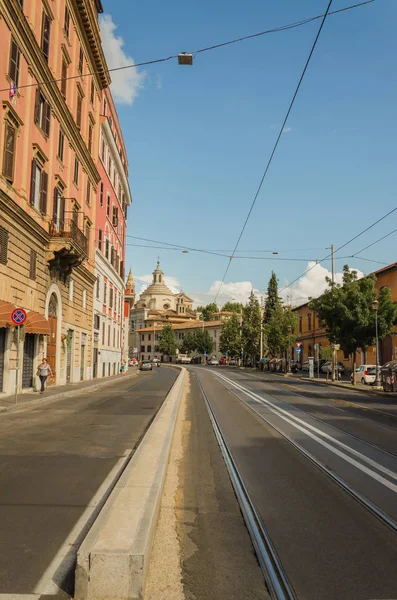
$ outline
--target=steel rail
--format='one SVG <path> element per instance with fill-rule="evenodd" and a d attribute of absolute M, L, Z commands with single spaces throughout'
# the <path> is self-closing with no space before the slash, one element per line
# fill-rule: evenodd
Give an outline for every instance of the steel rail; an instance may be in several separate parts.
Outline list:
<path fill-rule="evenodd" d="M 214 412 L 198 376 L 197 377 L 198 384 L 205 402 L 213 429 L 219 445 L 245 522 L 251 538 L 262 572 L 272 600 L 296 600 L 296 596 L 291 585 L 288 580 L 283 568 L 259 514 L 250 496 L 234 459 L 220 428 Z"/>
<path fill-rule="evenodd" d="M 269 421 L 258 411 L 242 398 L 230 387 L 224 386 L 242 402 L 249 408 L 270 427 L 279 433 L 283 438 L 308 459 L 334 482 L 345 492 L 349 494 L 352 498 L 358 502 L 374 516 L 396 533 L 397 533 L 397 523 L 384 512 L 344 480 L 335 473 L 326 467 L 327 466 L 309 452 L 298 443 L 290 438 L 280 429 Z M 222 380 L 225 382 L 233 384 L 232 381 Z M 255 394 L 255 392 L 246 391 L 249 394 Z M 221 377 L 217 377 L 218 380 L 222 381 Z M 261 403 L 260 399 L 255 401 Z"/>

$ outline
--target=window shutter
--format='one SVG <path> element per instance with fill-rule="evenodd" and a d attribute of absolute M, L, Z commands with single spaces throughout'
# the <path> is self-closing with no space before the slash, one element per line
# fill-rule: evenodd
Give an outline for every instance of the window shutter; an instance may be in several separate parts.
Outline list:
<path fill-rule="evenodd" d="M 30 204 L 33 205 L 35 204 L 35 194 L 36 182 L 37 164 L 37 160 L 34 158 L 32 161 L 31 179 L 30 194 Z"/>
<path fill-rule="evenodd" d="M 10 59 L 9 66 L 9 75 L 12 81 L 18 86 L 19 75 L 20 51 L 17 45 L 13 39 L 11 39 Z"/>
<path fill-rule="evenodd" d="M 43 12 L 42 29 L 42 42 L 41 46 L 43 53 L 44 57 L 48 63 L 49 54 L 50 36 L 50 27 L 51 23 L 49 18 L 45 12 Z"/>
<path fill-rule="evenodd" d="M 7 262 L 8 239 L 8 231 L 2 227 L 0 225 L 0 263 L 5 265 Z"/>
<path fill-rule="evenodd" d="M 98 231 L 98 248 L 101 252 L 102 250 L 102 231 L 100 228 Z"/>
<path fill-rule="evenodd" d="M 35 111 L 34 122 L 37 124 L 41 124 L 39 123 L 40 119 L 40 97 L 41 95 L 39 90 L 37 87 L 35 97 Z"/>
<path fill-rule="evenodd" d="M 33 280 L 36 280 L 36 273 L 37 257 L 37 253 L 33 250 L 31 250 L 30 255 L 30 265 L 29 278 Z"/>
<path fill-rule="evenodd" d="M 125 276 L 124 267 L 124 261 L 120 261 L 120 275 L 123 280 Z"/>
<path fill-rule="evenodd" d="M 56 225 L 58 222 L 58 201 L 60 193 L 58 188 L 57 187 L 54 189 L 54 193 L 53 212 L 53 221 Z"/>
<path fill-rule="evenodd" d="M 44 171 L 42 171 L 41 176 L 40 202 L 40 210 L 43 215 L 45 215 L 47 210 L 47 203 L 48 181 L 48 174 Z"/>
<path fill-rule="evenodd" d="M 49 137 L 50 131 L 50 125 L 51 111 L 51 107 L 49 103 L 45 101 L 44 106 L 44 125 L 43 129 L 45 134 Z"/>
<path fill-rule="evenodd" d="M 60 199 L 59 219 L 59 223 L 60 231 L 64 231 L 65 219 L 65 198 L 62 193 Z"/>
<path fill-rule="evenodd" d="M 64 97 L 66 97 L 67 79 L 67 64 L 65 60 L 63 60 L 62 63 L 62 73 L 61 78 L 62 76 L 61 85 L 61 91 Z"/>
<path fill-rule="evenodd" d="M 16 135 L 16 130 L 10 123 L 6 122 L 5 127 L 4 147 L 3 160 L 3 174 L 9 181 L 13 182 L 14 160 L 15 147 Z"/>

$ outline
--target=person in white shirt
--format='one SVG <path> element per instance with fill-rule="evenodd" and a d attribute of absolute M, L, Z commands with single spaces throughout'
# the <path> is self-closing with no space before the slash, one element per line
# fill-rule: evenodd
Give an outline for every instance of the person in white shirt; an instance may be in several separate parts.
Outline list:
<path fill-rule="evenodd" d="M 39 366 L 38 369 L 38 373 L 40 380 L 41 384 L 41 388 L 40 393 L 41 395 L 45 390 L 45 384 L 47 379 L 49 375 L 53 378 L 53 374 L 50 366 L 48 363 L 46 358 L 43 358 L 42 362 Z"/>

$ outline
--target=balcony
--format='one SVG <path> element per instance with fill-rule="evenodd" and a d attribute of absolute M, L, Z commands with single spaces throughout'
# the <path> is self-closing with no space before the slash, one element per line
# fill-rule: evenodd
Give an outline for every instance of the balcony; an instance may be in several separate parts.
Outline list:
<path fill-rule="evenodd" d="M 57 276 L 66 283 L 74 268 L 78 267 L 87 258 L 88 254 L 89 241 L 77 224 L 75 219 L 69 219 L 63 220 L 60 219 L 51 221 L 49 231 L 51 238 L 49 245 L 49 254 L 48 265 L 53 276 Z"/>

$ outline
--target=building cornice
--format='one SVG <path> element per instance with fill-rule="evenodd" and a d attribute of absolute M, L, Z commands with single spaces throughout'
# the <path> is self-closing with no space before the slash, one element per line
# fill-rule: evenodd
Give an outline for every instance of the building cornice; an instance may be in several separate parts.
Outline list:
<path fill-rule="evenodd" d="M 123 186 L 126 196 L 126 201 L 127 205 L 131 205 L 132 201 L 130 189 L 128 181 L 120 155 L 111 129 L 107 118 L 105 118 L 101 124 L 102 129 L 113 159 L 117 166 L 117 170 L 123 182 Z"/>
<path fill-rule="evenodd" d="M 45 60 L 34 34 L 26 18 L 23 13 L 17 0 L 0 0 L 0 11 L 28 64 L 28 68 L 33 77 L 38 81 L 47 82 L 41 89 L 50 103 L 52 111 L 58 119 L 81 164 L 89 174 L 91 178 L 97 185 L 101 179 L 95 163 L 91 155 L 57 84 L 54 80 L 54 74 Z"/>
<path fill-rule="evenodd" d="M 101 89 L 109 87 L 111 80 L 106 61 L 102 48 L 99 28 L 96 14 L 93 9 L 94 3 L 87 0 L 76 0 L 72 4 L 81 29 L 85 34 L 90 52 L 91 61 L 95 66 L 95 70 L 100 81 Z"/>

